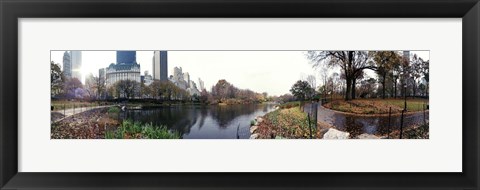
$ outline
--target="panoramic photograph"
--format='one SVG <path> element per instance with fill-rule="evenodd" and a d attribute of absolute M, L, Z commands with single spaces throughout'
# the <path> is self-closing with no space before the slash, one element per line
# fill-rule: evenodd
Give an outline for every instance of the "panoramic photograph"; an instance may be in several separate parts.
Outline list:
<path fill-rule="evenodd" d="M 117 50 L 101 51 L 79 50 L 51 50 L 50 54 L 51 72 L 51 132 L 50 139 L 379 139 L 429 139 L 429 51 L 408 50 L 298 51 L 217 51 Z"/>

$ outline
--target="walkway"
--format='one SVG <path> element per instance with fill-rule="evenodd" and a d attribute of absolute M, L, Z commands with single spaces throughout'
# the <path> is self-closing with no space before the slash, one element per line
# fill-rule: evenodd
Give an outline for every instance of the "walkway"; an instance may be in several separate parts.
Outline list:
<path fill-rule="evenodd" d="M 376 117 L 368 116 L 357 116 L 349 114 L 345 114 L 331 110 L 319 105 L 317 109 L 318 109 L 317 120 L 335 127 L 337 129 L 343 131 L 349 132 L 353 138 L 354 137 L 364 133 L 378 135 L 382 135 L 387 134 L 388 131 L 398 130 L 400 128 L 401 116 L 397 114 L 398 115 L 393 115 L 389 118 L 388 116 L 380 116 Z M 404 116 L 403 126 L 405 130 L 405 128 L 416 125 L 423 124 L 424 120 L 423 112 L 417 112 L 419 113 L 408 114 Z M 428 121 L 429 115 L 428 110 L 425 114 L 426 123 Z"/>
<path fill-rule="evenodd" d="M 54 120 L 52 123 L 55 123 L 71 116 L 74 115 L 87 111 L 89 111 L 95 109 L 108 107 L 115 106 L 113 105 L 106 105 L 108 106 L 103 106 L 87 107 L 73 108 L 62 110 L 64 109 L 60 110 L 51 111 L 51 120 Z M 61 117 L 57 119 L 53 119 L 53 115 L 59 116 L 60 113 Z"/>

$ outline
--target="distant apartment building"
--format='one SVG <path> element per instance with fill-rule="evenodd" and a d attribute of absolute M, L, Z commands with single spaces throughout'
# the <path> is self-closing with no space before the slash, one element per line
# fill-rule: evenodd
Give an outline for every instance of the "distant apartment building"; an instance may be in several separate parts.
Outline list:
<path fill-rule="evenodd" d="M 168 62 L 167 51 L 154 51 L 154 55 L 152 61 L 152 73 L 153 79 L 158 80 L 164 81 L 168 81 Z"/>
<path fill-rule="evenodd" d="M 185 72 L 183 75 L 185 82 L 186 80 L 187 86 L 188 87 L 190 87 L 190 76 L 188 72 Z"/>
<path fill-rule="evenodd" d="M 183 73 L 182 68 L 183 67 L 174 67 L 174 71 L 172 76 L 170 77 L 170 81 L 176 85 L 178 87 L 189 92 L 190 95 L 195 95 L 193 94 L 200 95 L 200 91 L 198 90 L 196 85 L 194 81 L 190 80 L 190 75 L 187 73 Z"/>
<path fill-rule="evenodd" d="M 146 72 L 145 70 L 142 82 L 146 85 L 148 86 L 149 85 L 152 83 L 153 83 L 153 79 L 152 75 L 149 74 L 147 70 Z"/>
<path fill-rule="evenodd" d="M 71 57 L 69 52 L 67 51 L 65 51 L 63 57 L 63 72 L 65 77 L 70 78 L 72 77 L 72 70 Z"/>
<path fill-rule="evenodd" d="M 204 81 L 200 79 L 202 78 L 198 78 L 200 91 L 203 91 L 205 89 L 204 82 Z"/>

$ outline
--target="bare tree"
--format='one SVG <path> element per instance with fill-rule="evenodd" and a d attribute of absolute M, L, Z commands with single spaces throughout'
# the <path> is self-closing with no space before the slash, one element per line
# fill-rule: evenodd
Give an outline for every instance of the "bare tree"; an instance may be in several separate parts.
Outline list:
<path fill-rule="evenodd" d="M 316 83 L 316 77 L 313 75 L 308 75 L 306 79 L 306 80 L 310 85 L 313 89 L 316 89 L 317 84 Z"/>
<path fill-rule="evenodd" d="M 311 62 L 314 67 L 321 67 L 323 63 L 331 67 L 336 66 L 340 67 L 345 77 L 346 83 L 346 87 L 345 100 L 355 99 L 355 93 L 356 79 L 363 75 L 363 69 L 374 69 L 375 66 L 370 65 L 368 61 L 369 59 L 368 52 L 364 51 L 307 51 L 307 57 Z"/>

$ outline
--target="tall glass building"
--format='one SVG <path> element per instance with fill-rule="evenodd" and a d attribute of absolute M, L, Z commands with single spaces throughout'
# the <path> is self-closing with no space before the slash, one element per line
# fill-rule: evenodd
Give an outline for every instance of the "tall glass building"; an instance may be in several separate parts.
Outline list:
<path fill-rule="evenodd" d="M 117 51 L 116 58 L 117 64 L 121 63 L 130 64 L 136 64 L 136 51 Z"/>

